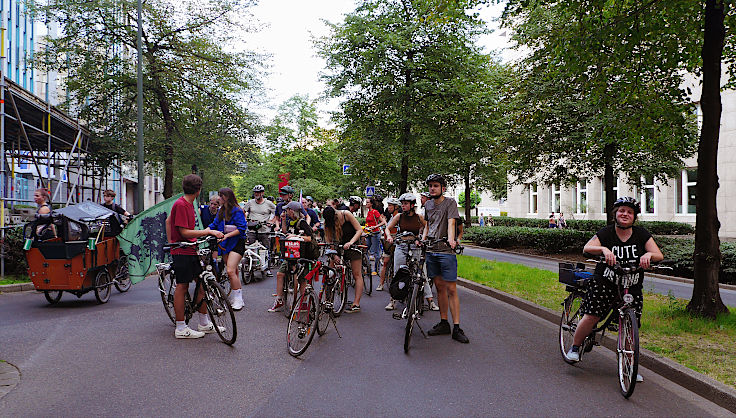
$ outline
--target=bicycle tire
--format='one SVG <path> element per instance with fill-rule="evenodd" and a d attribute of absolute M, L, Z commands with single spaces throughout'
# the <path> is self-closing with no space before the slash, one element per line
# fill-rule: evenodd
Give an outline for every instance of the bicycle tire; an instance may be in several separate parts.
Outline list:
<path fill-rule="evenodd" d="M 347 304 L 348 294 L 346 280 L 346 272 L 343 268 L 339 270 L 337 270 L 338 276 L 336 279 L 335 287 L 332 293 L 333 299 L 333 315 L 338 318 L 343 312 Z"/>
<path fill-rule="evenodd" d="M 116 267 L 116 271 L 114 284 L 116 289 L 121 293 L 127 292 L 131 288 L 132 284 L 129 274 L 127 259 L 127 257 L 121 257 L 118 261 Z"/>
<path fill-rule="evenodd" d="M 225 293 L 225 298 L 229 297 L 232 289 L 231 287 L 229 275 L 228 275 L 225 266 L 220 273 L 216 278 L 216 282 L 220 285 L 222 289 Z"/>
<path fill-rule="evenodd" d="M 627 308 L 620 319 L 619 332 L 617 340 L 617 352 L 618 378 L 622 395 L 628 399 L 633 393 L 635 388 L 638 370 L 639 347 L 638 320 L 634 308 Z"/>
<path fill-rule="evenodd" d="M 160 294 L 165 311 L 171 322 L 175 325 L 174 297 L 175 284 L 172 283 L 172 275 L 170 271 L 166 271 L 163 276 L 159 273 L 159 288 Z"/>
<path fill-rule="evenodd" d="M 296 296 L 294 293 L 293 276 L 289 273 L 287 273 L 284 278 L 284 282 L 283 299 L 284 303 L 283 312 L 285 317 L 290 318 L 291 312 L 295 303 Z"/>
<path fill-rule="evenodd" d="M 96 300 L 99 304 L 103 304 L 108 302 L 111 294 L 112 281 L 106 269 L 101 269 L 96 274 L 93 282 L 94 284 L 94 292 Z"/>
<path fill-rule="evenodd" d="M 332 309 L 328 308 L 328 303 L 332 298 L 333 289 L 331 285 L 324 284 L 325 288 L 320 292 L 320 298 L 318 306 L 317 319 L 317 331 L 320 336 L 324 335 L 329 325 L 330 318 L 332 314 Z"/>
<path fill-rule="evenodd" d="M 363 279 L 364 286 L 364 290 L 363 290 L 366 295 L 371 296 L 372 292 L 372 271 L 370 265 L 370 261 L 367 253 L 363 253 L 361 267 L 361 271 Z"/>
<path fill-rule="evenodd" d="M 208 297 L 206 302 L 209 316 L 215 327 L 215 331 L 224 343 L 230 345 L 234 344 L 237 338 L 237 328 L 234 311 L 231 306 L 220 285 L 211 278 L 207 285 L 209 287 L 210 297 Z"/>
<path fill-rule="evenodd" d="M 567 358 L 567 354 L 572 346 L 576 328 L 583 315 L 580 309 L 583 299 L 581 295 L 577 293 L 570 293 L 565 299 L 563 303 L 563 308 L 560 320 L 559 331 L 559 342 L 560 350 L 563 360 L 570 365 L 576 362 Z"/>
<path fill-rule="evenodd" d="M 58 303 L 61 298 L 63 291 L 44 290 L 44 295 L 49 304 L 54 304 Z"/>
<path fill-rule="evenodd" d="M 410 349 L 410 343 L 414 325 L 418 312 L 417 305 L 418 301 L 421 305 L 421 301 L 416 300 L 420 297 L 419 292 L 420 284 L 414 284 L 411 297 L 409 301 L 409 305 L 407 307 L 407 323 L 405 328 L 404 345 L 404 350 L 405 354 L 408 354 Z"/>
<path fill-rule="evenodd" d="M 315 334 L 314 329 L 317 324 L 316 318 L 317 312 L 317 299 L 313 290 L 303 294 L 294 305 L 291 313 L 287 330 L 287 346 L 290 355 L 297 357 L 303 354 L 309 346 Z"/>

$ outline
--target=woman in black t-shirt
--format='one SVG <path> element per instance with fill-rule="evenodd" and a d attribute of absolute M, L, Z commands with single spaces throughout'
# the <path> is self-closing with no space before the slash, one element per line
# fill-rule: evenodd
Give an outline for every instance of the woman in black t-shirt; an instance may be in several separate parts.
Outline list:
<path fill-rule="evenodd" d="M 615 215 L 615 224 L 603 228 L 584 246 L 584 253 L 604 256 L 606 262 L 597 264 L 595 273 L 582 306 L 584 316 L 577 326 L 572 347 L 567 354 L 568 360 L 579 361 L 579 349 L 584 340 L 600 320 L 610 310 L 618 292 L 614 283 L 615 275 L 611 268 L 617 263 L 635 263 L 646 269 L 650 268 L 652 262 L 662 261 L 663 256 L 651 235 L 646 229 L 633 225 L 640 210 L 639 202 L 630 197 L 622 197 L 616 201 L 613 208 Z M 629 293 L 634 296 L 633 306 L 640 316 L 643 308 L 642 283 L 643 273 L 641 273 L 637 284 L 629 289 Z"/>

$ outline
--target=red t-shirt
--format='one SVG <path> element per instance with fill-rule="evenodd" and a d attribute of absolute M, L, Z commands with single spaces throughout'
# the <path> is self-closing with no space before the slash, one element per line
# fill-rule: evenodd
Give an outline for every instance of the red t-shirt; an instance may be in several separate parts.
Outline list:
<path fill-rule="evenodd" d="M 195 229 L 196 223 L 195 214 L 193 205 L 182 196 L 174 202 L 170 213 L 171 237 L 171 242 L 195 242 L 197 238 L 185 239 L 181 234 L 178 227 L 182 227 L 188 229 Z M 175 248 L 170 251 L 174 255 L 197 255 L 197 248 L 194 246 L 183 248 Z"/>
<path fill-rule="evenodd" d="M 380 216 L 381 216 L 380 212 L 374 209 L 371 209 L 366 216 L 366 225 L 370 227 L 373 227 L 377 225 L 380 221 Z"/>

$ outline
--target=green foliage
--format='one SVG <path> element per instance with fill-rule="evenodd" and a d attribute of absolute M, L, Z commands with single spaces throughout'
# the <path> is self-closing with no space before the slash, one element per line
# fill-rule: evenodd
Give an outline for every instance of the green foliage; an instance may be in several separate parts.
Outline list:
<path fill-rule="evenodd" d="M 23 236 L 23 231 L 21 227 L 16 227 L 5 231 L 5 239 L 2 245 L 6 257 L 5 264 L 6 273 L 17 275 L 26 275 L 28 266 L 23 248 L 24 243 Z"/>
<path fill-rule="evenodd" d="M 477 191 L 473 190 L 470 195 L 470 208 L 473 209 L 477 207 L 480 203 L 482 199 L 481 198 L 481 197 Z M 465 196 L 465 192 L 461 192 L 458 197 L 458 204 L 465 208 L 466 201 Z"/>
<path fill-rule="evenodd" d="M 694 233 L 694 227 L 686 223 L 662 221 L 637 221 L 636 224 L 645 228 L 652 234 L 657 235 L 685 235 Z M 494 217 L 495 226 L 518 226 L 538 228 L 548 228 L 549 223 L 548 219 L 503 217 Z M 566 220 L 567 228 L 577 230 L 595 233 L 607 225 L 605 220 Z"/>
<path fill-rule="evenodd" d="M 580 251 L 590 238 L 590 234 L 584 231 L 579 231 L 568 229 L 547 229 L 528 227 L 517 227 L 497 226 L 495 227 L 471 227 L 465 229 L 464 239 L 474 242 L 482 246 L 494 248 L 507 248 L 522 247 L 533 248 L 548 253 L 559 253 Z"/>

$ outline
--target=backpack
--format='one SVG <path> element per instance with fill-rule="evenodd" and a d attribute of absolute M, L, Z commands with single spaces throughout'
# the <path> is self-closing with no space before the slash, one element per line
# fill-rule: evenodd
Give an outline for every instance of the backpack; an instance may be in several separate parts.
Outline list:
<path fill-rule="evenodd" d="M 392 299 L 400 301 L 406 299 L 409 293 L 411 286 L 411 275 L 408 266 L 402 265 L 394 275 L 394 277 L 389 288 L 389 292 Z"/>

